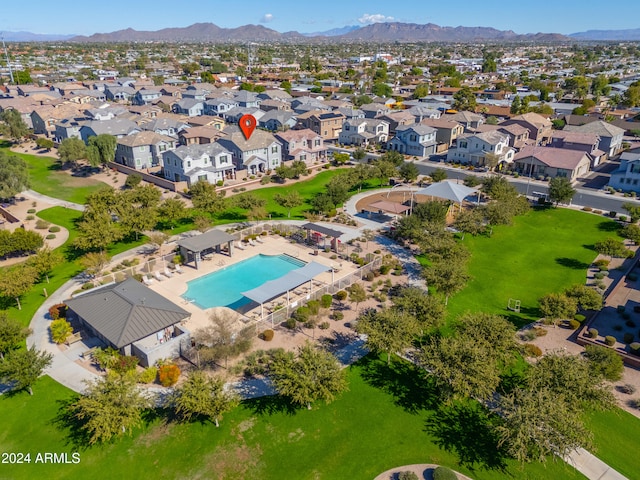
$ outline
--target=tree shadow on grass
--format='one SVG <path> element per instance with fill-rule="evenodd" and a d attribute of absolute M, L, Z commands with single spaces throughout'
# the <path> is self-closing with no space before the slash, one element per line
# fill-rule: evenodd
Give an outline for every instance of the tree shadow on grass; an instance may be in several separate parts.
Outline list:
<path fill-rule="evenodd" d="M 565 257 L 559 257 L 555 258 L 555 262 L 561 266 L 573 269 L 580 270 L 585 270 L 589 268 L 589 264 L 576 259 L 569 258 Z"/>
<path fill-rule="evenodd" d="M 440 401 L 439 390 L 434 379 L 430 376 L 426 377 L 423 369 L 406 361 L 393 357 L 390 366 L 384 361 L 372 355 L 367 355 L 357 363 L 362 367 L 361 374 L 362 378 L 370 385 L 392 395 L 396 405 L 411 413 L 417 413 L 422 410 L 435 408 Z"/>
<path fill-rule="evenodd" d="M 599 222 L 597 226 L 598 230 L 608 232 L 617 232 L 621 229 L 621 225 L 616 222 L 612 220 L 609 220 L 605 221 Z"/>
<path fill-rule="evenodd" d="M 301 407 L 293 403 L 286 397 L 279 395 L 268 395 L 246 400 L 242 402 L 245 406 L 256 414 L 261 415 L 272 415 L 280 413 L 285 413 L 289 415 L 295 415 Z"/>
<path fill-rule="evenodd" d="M 500 314 L 519 329 L 531 323 L 533 319 L 537 319 L 541 317 L 541 315 L 538 307 L 521 307 L 519 312 L 507 310 L 504 313 Z"/>
<path fill-rule="evenodd" d="M 90 436 L 87 430 L 84 428 L 85 422 L 75 416 L 71 409 L 71 405 L 77 401 L 79 397 L 77 394 L 72 397 L 67 399 L 57 401 L 59 408 L 56 416 L 51 423 L 60 430 L 66 432 L 65 439 L 65 445 L 69 446 L 77 450 L 86 450 L 90 444 Z"/>
<path fill-rule="evenodd" d="M 506 471 L 506 463 L 504 455 L 498 450 L 498 436 L 494 427 L 497 419 L 481 405 L 477 402 L 472 400 L 464 400 L 441 405 L 436 412 L 432 413 L 425 422 L 425 431 L 434 437 L 434 443 L 446 451 L 457 455 L 461 464 L 472 470 L 476 467 L 492 470 Z"/>

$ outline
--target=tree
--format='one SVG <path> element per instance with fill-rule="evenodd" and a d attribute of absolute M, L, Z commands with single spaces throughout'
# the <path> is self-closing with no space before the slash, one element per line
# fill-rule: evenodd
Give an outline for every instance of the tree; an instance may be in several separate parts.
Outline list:
<path fill-rule="evenodd" d="M 392 162 L 379 157 L 374 163 L 374 167 L 376 171 L 375 175 L 380 179 L 380 187 L 384 184 L 388 184 L 390 178 L 395 176 L 398 172 L 396 165 Z"/>
<path fill-rule="evenodd" d="M 569 319 L 573 317 L 577 310 L 577 302 L 575 298 L 571 298 L 564 294 L 551 293 L 539 299 L 539 306 L 542 316 L 554 323 L 562 319 Z"/>
<path fill-rule="evenodd" d="M 489 171 L 493 171 L 498 165 L 500 162 L 500 156 L 496 154 L 490 152 L 486 152 L 484 156 L 483 161 L 483 166 L 488 167 Z"/>
<path fill-rule="evenodd" d="M 10 351 L 16 349 L 27 337 L 30 333 L 29 329 L 22 326 L 20 322 L 8 316 L 8 313 L 4 311 L 0 311 L 0 360 L 4 360 L 4 356 Z"/>
<path fill-rule="evenodd" d="M 114 161 L 117 141 L 115 136 L 108 134 L 101 134 L 99 135 L 90 137 L 88 141 L 88 149 L 94 151 L 93 157 L 89 154 L 89 159 L 93 166 L 97 166 L 101 163 L 104 167 L 108 163 Z M 97 159 L 98 163 L 95 163 Z"/>
<path fill-rule="evenodd" d="M 622 358 L 613 349 L 600 345 L 585 345 L 585 356 L 589 362 L 592 371 L 598 376 L 612 382 L 617 381 L 621 379 L 624 371 L 624 364 Z"/>
<path fill-rule="evenodd" d="M 430 87 L 428 83 L 422 83 L 417 85 L 412 96 L 413 96 L 414 99 L 419 99 L 428 96 L 430 93 Z M 422 75 L 422 73 L 419 74 Z"/>
<path fill-rule="evenodd" d="M 445 170 L 441 168 L 436 168 L 430 175 L 431 179 L 436 183 L 440 182 L 446 179 L 448 175 L 447 174 L 446 170 Z"/>
<path fill-rule="evenodd" d="M 399 167 L 405 162 L 404 157 L 400 152 L 393 150 L 388 150 L 379 157 L 379 161 L 385 161 L 393 163 L 397 167 Z"/>
<path fill-rule="evenodd" d="M 333 154 L 333 158 L 334 162 L 338 165 L 342 165 L 346 164 L 349 160 L 349 158 L 350 158 L 348 153 L 342 153 L 334 152 Z"/>
<path fill-rule="evenodd" d="M 470 209 L 465 209 L 461 211 L 455 216 L 454 227 L 463 234 L 462 239 L 464 241 L 464 235 L 468 233 L 474 236 L 484 233 L 486 230 L 486 226 L 484 221 L 484 217 L 481 210 L 474 208 Z"/>
<path fill-rule="evenodd" d="M 605 255 L 611 257 L 626 257 L 629 253 L 625 246 L 623 241 L 610 237 L 609 237 L 601 241 L 594 243 L 594 250 L 600 254 Z"/>
<path fill-rule="evenodd" d="M 356 311 L 357 313 L 359 304 L 367 299 L 367 295 L 365 290 L 363 286 L 358 283 L 354 283 L 348 288 L 349 296 L 350 301 L 356 304 Z"/>
<path fill-rule="evenodd" d="M 206 363 L 215 363 L 224 359 L 226 368 L 229 358 L 233 358 L 250 349 L 254 339 L 253 327 L 249 326 L 239 328 L 237 319 L 234 313 L 227 311 L 211 312 L 208 325 L 195 331 L 194 336 L 198 358 L 198 363 L 202 362 Z"/>
<path fill-rule="evenodd" d="M 391 97 L 393 93 L 393 89 L 387 84 L 382 82 L 378 82 L 373 85 L 372 90 L 372 94 L 381 97 Z"/>
<path fill-rule="evenodd" d="M 146 185 L 144 186 L 138 186 L 131 190 L 127 190 L 122 192 L 116 197 L 117 201 L 115 210 L 122 233 L 126 236 L 134 234 L 136 241 L 142 232 L 153 229 L 157 223 L 158 215 L 158 205 L 160 204 L 161 194 L 160 190 L 153 185 Z"/>
<path fill-rule="evenodd" d="M 133 173 L 133 174 L 128 175 L 125 181 L 125 186 L 129 188 L 134 188 L 138 186 L 142 181 L 142 177 L 141 175 L 137 173 Z"/>
<path fill-rule="evenodd" d="M 520 97 L 517 94 L 512 101 L 510 108 L 510 113 L 514 115 L 516 115 L 522 113 L 522 108 L 521 101 Z"/>
<path fill-rule="evenodd" d="M 454 92 L 453 99 L 452 108 L 456 110 L 470 111 L 474 111 L 477 104 L 475 95 L 473 91 L 468 86 L 463 87 L 455 93 Z"/>
<path fill-rule="evenodd" d="M 570 180 L 564 177 L 553 177 L 549 183 L 549 199 L 557 205 L 560 203 L 569 203 L 575 194 L 576 192 L 571 183 Z"/>
<path fill-rule="evenodd" d="M 80 260 L 80 262 L 89 275 L 99 275 L 109 262 L 110 258 L 106 252 L 103 251 L 99 252 L 90 252 L 84 255 Z"/>
<path fill-rule="evenodd" d="M 360 147 L 359 147 L 355 149 L 352 155 L 355 160 L 360 161 L 366 158 L 366 153 L 364 149 Z"/>
<path fill-rule="evenodd" d="M 287 80 L 283 80 L 280 84 L 280 88 L 281 88 L 287 92 L 287 93 L 291 94 L 292 89 L 292 85 L 291 82 Z"/>
<path fill-rule="evenodd" d="M 50 249 L 49 247 L 44 247 L 38 251 L 38 253 L 27 261 L 27 264 L 34 267 L 39 277 L 45 276 L 47 283 L 49 283 L 49 279 L 48 275 L 54 267 L 62 263 L 64 259 L 62 255 L 59 251 Z"/>
<path fill-rule="evenodd" d="M 417 179 L 419 174 L 418 168 L 415 164 L 411 162 L 407 162 L 402 165 L 399 170 L 399 173 L 405 182 L 411 182 Z"/>
<path fill-rule="evenodd" d="M 25 389 L 33 396 L 32 386 L 45 369 L 51 364 L 53 357 L 50 353 L 36 350 L 34 346 L 28 349 L 12 350 L 5 355 L 4 359 L 0 364 L 0 377 L 5 381 L 12 383 L 11 390 L 21 390 Z"/>
<path fill-rule="evenodd" d="M 165 234 L 164 232 L 158 231 L 151 231 L 146 234 L 150 244 L 157 248 L 154 249 L 159 250 L 164 243 L 169 239 L 169 235 Z"/>
<path fill-rule="evenodd" d="M 447 305 L 449 297 L 454 294 L 463 289 L 466 284 L 471 277 L 467 274 L 464 261 L 452 259 L 437 259 L 432 261 L 431 265 L 423 270 L 423 275 L 429 286 L 435 288 L 437 292 L 442 293 L 445 297 L 445 305 Z"/>
<path fill-rule="evenodd" d="M 185 202 L 177 195 L 175 197 L 167 198 L 161 202 L 158 208 L 158 216 L 161 222 L 171 228 L 175 227 L 178 221 L 186 217 L 187 213 Z"/>
<path fill-rule="evenodd" d="M 441 298 L 437 296 L 429 294 L 419 287 L 405 286 L 398 290 L 396 295 L 392 299 L 394 308 L 413 316 L 422 330 L 426 330 L 439 327 L 444 320 L 445 314 L 445 308 Z"/>
<path fill-rule="evenodd" d="M 30 182 L 29 178 L 28 167 L 24 159 L 16 155 L 9 154 L 4 150 L 0 152 L 0 199 L 6 200 L 11 198 L 30 187 Z"/>
<path fill-rule="evenodd" d="M 109 373 L 95 382 L 88 383 L 86 393 L 69 406 L 69 413 L 81 422 L 81 428 L 88 436 L 89 444 L 104 443 L 127 432 L 131 434 L 132 430 L 142 424 L 142 415 L 145 409 L 150 408 L 150 402 L 136 386 L 131 377 L 126 375 L 122 376 L 113 373 Z"/>
<path fill-rule="evenodd" d="M 276 203 L 283 208 L 287 209 L 287 217 L 290 218 L 291 214 L 291 209 L 296 207 L 302 205 L 303 199 L 300 195 L 295 189 L 284 194 L 275 194 L 273 198 Z"/>
<path fill-rule="evenodd" d="M 36 140 L 36 146 L 41 149 L 45 149 L 45 150 L 49 151 L 53 148 L 55 144 L 53 140 L 47 139 L 49 138 L 38 137 Z"/>
<path fill-rule="evenodd" d="M 629 202 L 622 204 L 622 208 L 626 210 L 628 213 L 630 217 L 631 222 L 633 223 L 637 223 L 640 218 L 640 205 L 632 204 L 634 203 L 627 203 Z"/>
<path fill-rule="evenodd" d="M 595 290 L 583 284 L 575 284 L 565 290 L 565 294 L 567 297 L 575 299 L 579 309 L 582 310 L 599 310 L 602 308 L 603 300 L 601 295 Z"/>
<path fill-rule="evenodd" d="M 68 162 L 77 163 L 77 161 L 87 157 L 87 151 L 85 143 L 79 138 L 71 137 L 63 139 L 58 148 L 58 156 L 63 164 Z"/>
<path fill-rule="evenodd" d="M 357 322 L 356 329 L 358 333 L 367 335 L 366 346 L 375 353 L 383 352 L 387 354 L 387 365 L 390 365 L 391 353 L 401 352 L 411 346 L 411 342 L 419 332 L 419 326 L 416 319 L 405 311 L 394 309 L 384 308 L 378 311 L 369 310 L 360 315 Z"/>
<path fill-rule="evenodd" d="M 60 344 L 64 343 L 68 336 L 73 333 L 73 329 L 68 321 L 64 318 L 61 318 L 54 320 L 50 323 L 49 327 L 52 339 L 55 343 Z"/>
<path fill-rule="evenodd" d="M 197 418 L 206 418 L 215 423 L 216 427 L 219 427 L 219 421 L 224 413 L 235 407 L 238 403 L 238 398 L 230 392 L 224 389 L 224 381 L 220 378 L 211 378 L 204 372 L 200 370 L 195 370 L 189 374 L 184 384 L 176 390 L 171 400 L 171 404 L 175 410 L 178 416 L 187 421 Z"/>
<path fill-rule="evenodd" d="M 11 269 L 0 271 L 0 295 L 9 298 L 15 299 L 19 310 L 21 310 L 20 298 L 32 288 L 38 277 L 38 273 L 34 267 L 25 264 L 21 264 Z"/>
<path fill-rule="evenodd" d="M 22 117 L 19 111 L 12 108 L 4 109 L 0 115 L 0 120 L 4 122 L 7 128 L 8 136 L 16 142 L 20 143 L 29 133 L 29 129 Z"/>
<path fill-rule="evenodd" d="M 334 356 L 330 353 L 313 346 L 308 342 L 299 348 L 296 356 L 289 352 L 275 358 L 271 365 L 269 374 L 278 393 L 290 399 L 292 403 L 305 406 L 310 410 L 312 403 L 318 400 L 323 400 L 328 403 L 334 400 L 336 396 L 347 389 L 346 374 Z"/>
<path fill-rule="evenodd" d="M 358 184 L 358 192 L 360 192 L 362 188 L 364 182 L 376 175 L 375 167 L 366 164 L 358 163 L 355 167 L 349 170 L 349 176 L 354 184 Z"/>
<path fill-rule="evenodd" d="M 198 209 L 213 215 L 223 211 L 226 207 L 225 192 L 217 193 L 215 186 L 206 181 L 199 181 L 192 185 L 189 191 L 194 208 Z"/>
<path fill-rule="evenodd" d="M 569 407 L 568 403 L 547 389 L 534 390 L 517 389 L 511 393 L 501 396 L 499 401 L 502 423 L 495 428 L 499 436 L 499 447 L 505 448 L 509 455 L 523 463 L 533 461 L 545 462 L 548 456 L 556 455 L 562 458 L 572 451 L 580 447 L 590 448 L 592 434 L 585 427 L 580 417 L 580 413 Z"/>

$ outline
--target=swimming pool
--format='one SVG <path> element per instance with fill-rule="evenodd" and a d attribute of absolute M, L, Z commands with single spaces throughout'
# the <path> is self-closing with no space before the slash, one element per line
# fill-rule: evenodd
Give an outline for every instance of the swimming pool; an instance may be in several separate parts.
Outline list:
<path fill-rule="evenodd" d="M 247 291 L 257 287 L 268 281 L 276 279 L 291 271 L 304 266 L 305 262 L 284 254 L 278 255 L 268 255 L 260 254 L 187 283 L 187 291 L 181 296 L 186 300 L 192 302 L 199 307 L 205 309 L 220 306 L 236 309 L 250 302 L 248 298 L 244 297 L 240 292 Z"/>

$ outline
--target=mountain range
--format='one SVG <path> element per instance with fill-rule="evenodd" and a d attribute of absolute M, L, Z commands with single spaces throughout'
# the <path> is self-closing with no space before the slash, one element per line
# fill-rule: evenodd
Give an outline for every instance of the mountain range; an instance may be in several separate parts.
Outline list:
<path fill-rule="evenodd" d="M 235 28 L 223 28 L 211 23 L 197 23 L 186 27 L 168 28 L 155 31 L 140 31 L 130 28 L 107 33 L 98 33 L 88 36 L 34 34 L 29 32 L 3 32 L 6 41 L 61 41 L 69 40 L 75 42 L 198 42 L 213 43 L 236 42 L 240 43 L 253 42 L 432 42 L 465 42 L 488 41 L 535 42 L 558 42 L 574 40 L 640 40 L 640 29 L 624 30 L 593 30 L 571 34 L 567 36 L 555 33 L 518 34 L 510 30 L 499 30 L 489 27 L 453 27 L 425 24 L 388 22 L 372 24 L 363 27 L 355 26 L 347 26 L 326 31 L 302 34 L 294 31 L 281 33 L 260 25 L 247 25 Z"/>

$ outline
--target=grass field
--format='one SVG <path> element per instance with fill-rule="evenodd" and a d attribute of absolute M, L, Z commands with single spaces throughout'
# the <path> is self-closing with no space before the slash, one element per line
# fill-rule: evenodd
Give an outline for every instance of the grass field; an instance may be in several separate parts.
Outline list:
<path fill-rule="evenodd" d="M 550 208 L 531 212 L 526 215 L 514 218 L 514 225 L 494 227 L 491 237 L 466 235 L 463 242 L 471 252 L 468 271 L 473 278 L 462 291 L 450 299 L 448 309 L 453 318 L 466 311 L 485 311 L 508 315 L 518 327 L 539 318 L 537 303 L 538 299 L 548 293 L 557 292 L 573 284 L 586 282 L 586 270 L 597 254 L 593 249 L 594 243 L 609 236 L 616 236 L 617 224 L 603 217 L 569 209 Z M 509 298 L 521 300 L 521 314 L 506 310 Z"/>
<path fill-rule="evenodd" d="M 57 161 L 53 158 L 13 152 L 8 152 L 9 142 L 0 142 L 0 148 L 7 149 L 7 153 L 21 157 L 27 162 L 28 166 L 31 184 L 31 188 L 39 193 L 66 201 L 80 204 L 84 204 L 88 195 L 108 184 L 86 177 L 74 177 L 62 171 Z"/>
<path fill-rule="evenodd" d="M 60 406 L 74 394 L 45 376 L 35 385 L 33 398 L 24 393 L 0 397 L 0 443 L 6 452 L 30 452 L 33 460 L 37 452 L 79 452 L 81 460 L 78 465 L 3 465 L 1 476 L 14 479 L 49 478 L 147 478 L 152 471 L 154 478 L 294 479 L 336 479 L 369 480 L 382 471 L 405 464 L 432 463 L 448 465 L 478 480 L 523 479 L 572 479 L 585 478 L 560 461 L 549 461 L 546 466 L 536 463 L 521 467 L 513 462 L 496 459 L 492 446 L 473 418 L 460 419 L 451 435 L 426 433 L 425 421 L 434 412 L 428 408 L 434 394 L 414 381 L 417 373 L 404 362 L 393 362 L 390 370 L 383 361 L 367 359 L 348 370 L 350 389 L 331 405 L 316 405 L 313 410 L 290 410 L 273 396 L 246 402 L 225 417 L 219 429 L 208 423 L 167 424 L 155 419 L 132 436 L 107 445 L 82 449 L 75 447 L 68 429 L 56 421 Z M 470 460 L 464 466 L 458 463 L 460 456 Z"/>

